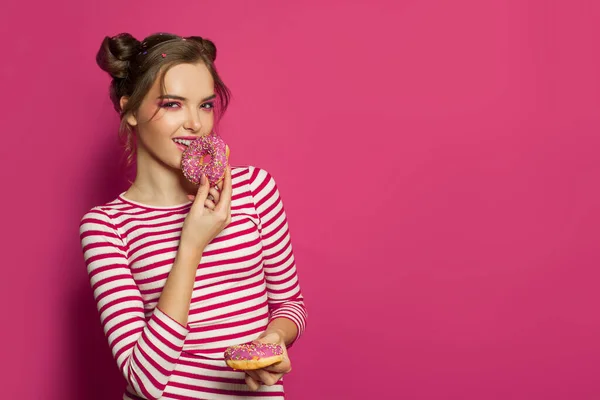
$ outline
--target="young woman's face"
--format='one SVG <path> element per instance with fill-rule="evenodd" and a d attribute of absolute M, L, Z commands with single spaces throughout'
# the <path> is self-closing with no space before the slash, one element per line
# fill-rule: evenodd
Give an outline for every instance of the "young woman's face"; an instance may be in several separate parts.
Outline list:
<path fill-rule="evenodd" d="M 137 139 L 138 151 L 144 151 L 172 168 L 180 168 L 182 154 L 186 144 L 177 143 L 175 139 L 192 140 L 197 137 L 206 135 L 212 132 L 214 121 L 214 105 L 215 99 L 214 82 L 210 73 L 203 63 L 196 64 L 180 64 L 173 67 L 165 74 L 165 90 L 163 96 L 160 85 L 160 79 L 156 80 L 135 114 L 128 117 L 128 122 L 136 128 L 138 134 Z"/>

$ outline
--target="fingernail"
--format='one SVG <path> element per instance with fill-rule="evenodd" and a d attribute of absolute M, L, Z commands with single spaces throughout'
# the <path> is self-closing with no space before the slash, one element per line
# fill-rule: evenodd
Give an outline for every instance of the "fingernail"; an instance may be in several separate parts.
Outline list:
<path fill-rule="evenodd" d="M 206 181 L 206 176 L 203 174 L 202 174 L 200 182 L 203 186 L 204 185 Z"/>
<path fill-rule="evenodd" d="M 188 199 L 191 201 L 193 201 L 195 198 L 195 196 L 193 195 L 187 195 Z"/>

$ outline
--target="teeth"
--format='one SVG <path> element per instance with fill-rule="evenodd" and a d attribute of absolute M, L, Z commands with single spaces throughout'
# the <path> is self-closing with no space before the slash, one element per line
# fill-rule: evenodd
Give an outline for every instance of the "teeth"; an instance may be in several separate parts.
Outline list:
<path fill-rule="evenodd" d="M 174 138 L 176 139 L 172 139 L 177 143 L 182 144 L 186 146 L 189 146 L 191 142 L 191 140 L 180 139 Z"/>

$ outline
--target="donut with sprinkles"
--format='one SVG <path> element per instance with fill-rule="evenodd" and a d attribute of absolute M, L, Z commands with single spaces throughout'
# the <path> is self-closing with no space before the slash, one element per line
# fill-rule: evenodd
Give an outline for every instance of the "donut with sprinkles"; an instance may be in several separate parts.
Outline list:
<path fill-rule="evenodd" d="M 229 154 L 229 148 L 221 137 L 215 134 L 205 135 L 192 141 L 182 154 L 181 169 L 184 175 L 190 182 L 199 185 L 202 174 L 205 174 L 211 186 L 215 185 L 223 179 L 228 162 Z"/>
<path fill-rule="evenodd" d="M 269 343 L 246 343 L 228 347 L 224 354 L 224 358 L 228 366 L 236 370 L 253 370 L 266 367 L 282 361 L 283 359 L 283 350 L 280 345 Z"/>

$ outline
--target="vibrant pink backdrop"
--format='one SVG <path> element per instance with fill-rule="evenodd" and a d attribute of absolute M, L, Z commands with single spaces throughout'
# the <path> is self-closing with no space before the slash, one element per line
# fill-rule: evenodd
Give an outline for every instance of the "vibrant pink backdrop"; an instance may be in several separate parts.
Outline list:
<path fill-rule="evenodd" d="M 63 0 L 50 2 L 3 2 L 0 10 L 2 135 L 1 155 L 3 276 L 1 280 L 3 399 L 120 399 L 122 383 L 100 328 L 78 242 L 78 219 L 92 206 L 110 200 L 124 188 L 116 139 L 117 118 L 107 97 L 108 77 L 95 66 L 94 57 L 103 35 L 129 31 L 140 37 L 158 30 L 206 36 L 218 45 L 217 65 L 235 97 L 221 129 L 232 149 L 232 163 L 262 166 L 276 177 L 286 204 L 301 281 L 309 309 L 308 332 L 291 353 L 295 371 L 286 379 L 289 399 L 545 399 L 600 399 L 600 341 L 598 228 L 600 224 L 600 78 L 600 2 L 561 0 L 301 1 L 144 2 Z"/>

